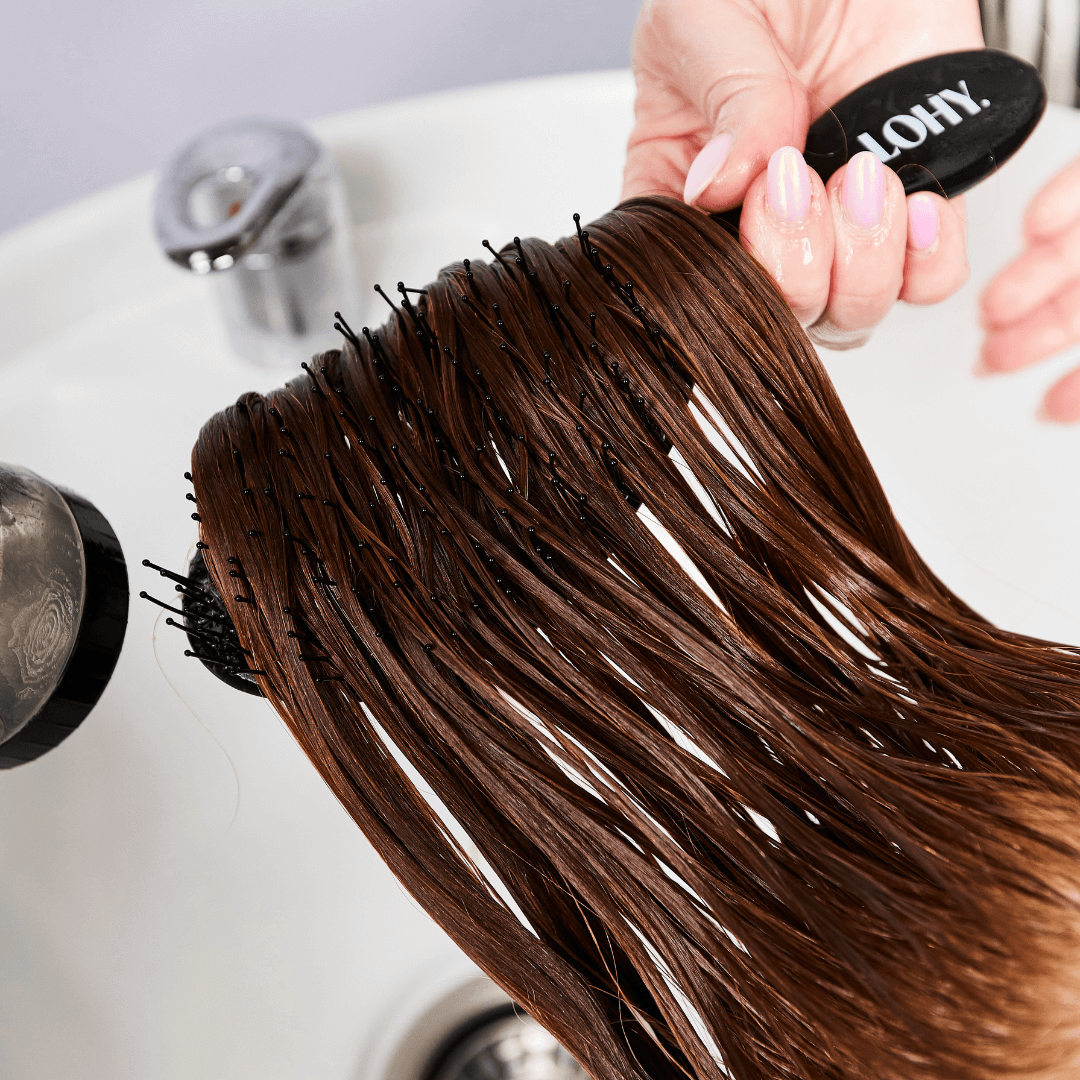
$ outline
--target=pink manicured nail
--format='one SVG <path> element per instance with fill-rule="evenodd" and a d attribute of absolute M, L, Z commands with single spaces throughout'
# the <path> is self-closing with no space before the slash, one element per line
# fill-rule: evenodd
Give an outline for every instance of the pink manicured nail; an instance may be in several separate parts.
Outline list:
<path fill-rule="evenodd" d="M 810 211 L 811 188 L 808 170 L 802 154 L 793 146 L 786 146 L 775 151 L 769 160 L 766 196 L 767 206 L 772 217 L 782 224 L 795 224 L 804 220 Z"/>
<path fill-rule="evenodd" d="M 917 251 L 926 251 L 933 247 L 937 239 L 939 226 L 939 216 L 936 201 L 931 195 L 920 193 L 910 197 L 907 204 L 908 208 L 909 232 L 911 246 Z"/>
<path fill-rule="evenodd" d="M 717 176 L 726 161 L 734 141 L 734 135 L 724 133 L 715 137 L 705 144 L 692 163 L 687 175 L 684 190 L 684 202 L 692 206 Z"/>
<path fill-rule="evenodd" d="M 842 200 L 845 213 L 851 224 L 864 229 L 874 228 L 880 223 L 884 208 L 885 181 L 884 166 L 878 157 L 871 151 L 863 151 L 854 155 L 847 164 L 842 191 Z"/>

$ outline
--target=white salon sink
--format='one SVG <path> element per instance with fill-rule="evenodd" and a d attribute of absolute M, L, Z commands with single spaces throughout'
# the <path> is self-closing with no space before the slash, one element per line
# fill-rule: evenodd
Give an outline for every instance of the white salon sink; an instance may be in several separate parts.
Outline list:
<path fill-rule="evenodd" d="M 115 676 L 95 710 L 69 740 L 37 762 L 0 774 L 0 1076 L 8 1080 L 369 1080 L 386 1054 L 385 1033 L 400 1028 L 401 1008 L 470 972 L 460 953 L 394 881 L 264 702 L 231 691 L 182 653 L 185 644 L 149 604 L 133 598 L 126 643 Z M 90 498 L 110 520 L 126 551 L 133 590 L 168 595 L 160 578 L 139 564 L 145 556 L 179 569 L 195 538 L 183 473 L 201 422 L 246 390 L 274 386 L 282 376 L 258 371 L 230 354 L 207 283 L 164 262 L 148 228 L 152 179 L 141 178 L 0 238 L 0 460 L 21 464 Z M 1054 107 L 1018 158 L 969 197 L 973 282 L 935 310 L 898 308 L 865 349 L 826 360 L 901 519 L 934 569 L 972 605 L 1009 628 L 1080 643 L 1080 580 L 1072 558 L 1080 539 L 1080 430 L 1044 426 L 1032 419 L 1038 399 L 1069 357 L 1011 379 L 975 380 L 978 290 L 1018 247 L 1021 209 L 1038 184 L 1080 150 L 1080 115 Z M 314 125 L 339 160 L 349 194 L 364 295 L 373 301 L 354 323 L 383 321 L 371 283 L 422 285 L 452 259 L 483 257 L 482 238 L 499 245 L 517 233 L 555 238 L 615 204 L 633 94 L 627 72 L 505 84 L 363 111 Z"/>

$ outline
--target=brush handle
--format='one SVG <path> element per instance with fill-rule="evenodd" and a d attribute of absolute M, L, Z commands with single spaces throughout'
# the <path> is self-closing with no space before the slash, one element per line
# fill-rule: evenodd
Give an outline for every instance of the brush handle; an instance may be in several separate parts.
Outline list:
<path fill-rule="evenodd" d="M 1000 50 L 980 49 L 934 56 L 898 67 L 867 82 L 836 103 L 811 125 L 806 139 L 805 161 L 825 182 L 855 154 L 865 150 L 873 152 L 901 177 L 906 194 L 927 190 L 951 198 L 978 184 L 1008 160 L 1026 140 L 1044 114 L 1048 94 L 1035 66 Z M 738 229 L 741 207 L 715 216 Z"/>
<path fill-rule="evenodd" d="M 1009 159 L 1027 139 L 1046 110 L 1047 93 L 1035 66 L 1000 50 L 984 49 L 934 56 L 888 71 L 853 91 L 815 121 L 809 129 L 804 157 L 824 182 L 856 153 L 869 149 L 900 176 L 907 194 L 927 190 L 952 198 L 979 183 Z"/>

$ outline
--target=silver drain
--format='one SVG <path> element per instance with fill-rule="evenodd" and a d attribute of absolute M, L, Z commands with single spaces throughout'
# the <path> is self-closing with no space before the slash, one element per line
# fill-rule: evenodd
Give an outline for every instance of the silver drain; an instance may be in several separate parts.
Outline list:
<path fill-rule="evenodd" d="M 451 1046 L 441 1061 L 437 1062 L 429 1075 L 431 1080 L 588 1080 L 587 1074 L 569 1053 L 551 1034 L 532 1018 L 523 1014 L 509 1014 L 485 1023 Z"/>

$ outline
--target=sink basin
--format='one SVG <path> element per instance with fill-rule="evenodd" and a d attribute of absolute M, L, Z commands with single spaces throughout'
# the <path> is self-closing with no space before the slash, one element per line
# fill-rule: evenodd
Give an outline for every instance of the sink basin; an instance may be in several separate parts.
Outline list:
<path fill-rule="evenodd" d="M 0 777 L 0 1076 L 29 1080 L 174 1080 L 219 1077 L 235 1080 L 378 1080 L 376 1061 L 390 1060 L 385 1035 L 416 986 L 455 988 L 476 977 L 475 969 L 401 888 L 330 794 L 265 702 L 231 691 L 183 653 L 186 642 L 150 605 L 135 599 L 117 672 L 95 710 L 67 741 L 38 761 Z M 182 474 L 201 422 L 244 391 L 275 386 L 282 375 L 253 368 L 230 352 L 207 283 L 166 263 L 149 233 L 152 178 L 144 176 L 0 238 L 0 459 L 19 464 L 85 495 L 107 516 L 126 551 L 133 589 L 168 597 L 169 584 L 139 565 L 143 557 L 180 569 L 196 539 Z M 1078 354 L 1008 379 L 976 380 L 971 374 L 979 343 L 975 305 L 981 285 L 1018 249 L 1021 212 L 1032 192 L 1080 146 L 1080 114 L 1053 106 L 1027 146 L 997 175 L 969 196 L 973 279 L 956 297 L 934 309 L 898 308 L 863 349 L 825 360 L 904 525 L 933 568 L 970 604 L 1010 629 L 1080 643 L 1080 581 L 1074 555 L 1080 539 L 1080 430 L 1039 425 L 1032 417 L 1042 391 Z M 485 257 L 483 238 L 498 246 L 516 233 L 553 239 L 615 205 L 633 98 L 628 72 L 518 82 L 406 102 L 336 117 L 313 126 L 337 158 L 347 188 L 365 311 L 345 314 L 354 325 L 383 321 L 374 282 L 422 285 L 452 259 Z"/>

